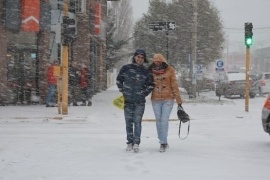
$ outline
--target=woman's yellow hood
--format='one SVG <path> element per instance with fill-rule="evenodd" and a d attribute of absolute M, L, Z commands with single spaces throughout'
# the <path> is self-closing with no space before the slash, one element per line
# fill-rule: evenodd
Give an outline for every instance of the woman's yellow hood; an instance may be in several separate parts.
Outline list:
<path fill-rule="evenodd" d="M 158 53 L 154 55 L 153 58 L 153 62 L 157 61 L 166 63 L 167 65 L 167 62 L 165 58 L 162 54 Z"/>

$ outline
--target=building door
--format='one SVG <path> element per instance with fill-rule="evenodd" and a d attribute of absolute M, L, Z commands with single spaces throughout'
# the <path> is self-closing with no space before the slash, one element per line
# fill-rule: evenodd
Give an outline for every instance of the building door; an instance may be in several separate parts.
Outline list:
<path fill-rule="evenodd" d="M 39 75 L 37 55 L 37 51 L 32 49 L 23 49 L 11 48 L 9 49 L 8 50 L 8 82 L 10 90 L 11 90 L 13 99 L 12 98 L 12 103 L 27 104 L 39 101 L 36 97 L 38 94 L 38 89 Z"/>

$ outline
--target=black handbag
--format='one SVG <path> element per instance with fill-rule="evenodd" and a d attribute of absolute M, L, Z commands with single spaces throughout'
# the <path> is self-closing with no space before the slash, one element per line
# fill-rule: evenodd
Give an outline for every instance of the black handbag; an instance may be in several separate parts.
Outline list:
<path fill-rule="evenodd" d="M 188 114 L 186 113 L 181 105 L 178 105 L 178 109 L 177 114 L 179 120 L 184 123 L 188 122 L 190 119 Z"/>
<path fill-rule="evenodd" d="M 178 135 L 180 139 L 184 140 L 185 139 L 188 137 L 190 128 L 190 119 L 189 115 L 185 112 L 182 106 L 182 105 L 179 104 L 178 107 L 177 114 L 179 121 L 180 119 L 179 130 Z M 188 127 L 187 135 L 183 138 L 181 138 L 180 133 L 181 129 L 181 125 L 182 121 L 184 123 L 189 122 Z"/>

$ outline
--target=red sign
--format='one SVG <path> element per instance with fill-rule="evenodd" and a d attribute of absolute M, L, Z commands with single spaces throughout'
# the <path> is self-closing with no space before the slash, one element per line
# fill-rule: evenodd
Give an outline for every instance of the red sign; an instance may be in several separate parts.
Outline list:
<path fill-rule="evenodd" d="M 100 29 L 101 15 L 101 4 L 99 3 L 95 3 L 95 12 L 94 17 L 95 31 L 94 29 L 95 35 L 99 35 L 100 33 Z"/>
<path fill-rule="evenodd" d="M 34 32 L 38 32 L 40 29 L 39 23 L 40 17 L 40 0 L 22 0 L 22 18 L 21 29 L 24 31 Z"/>

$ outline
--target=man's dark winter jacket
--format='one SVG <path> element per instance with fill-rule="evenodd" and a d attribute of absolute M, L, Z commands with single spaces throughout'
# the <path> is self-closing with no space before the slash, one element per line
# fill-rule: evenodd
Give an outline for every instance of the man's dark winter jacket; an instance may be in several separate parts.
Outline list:
<path fill-rule="evenodd" d="M 138 65 L 134 63 L 131 64 L 125 65 L 121 68 L 121 69 L 117 77 L 117 84 L 119 91 L 123 93 L 125 99 L 125 103 L 134 103 L 136 104 L 145 103 L 145 97 L 150 94 L 153 89 L 153 78 L 151 73 L 150 72 L 146 67 L 142 65 Z"/>

